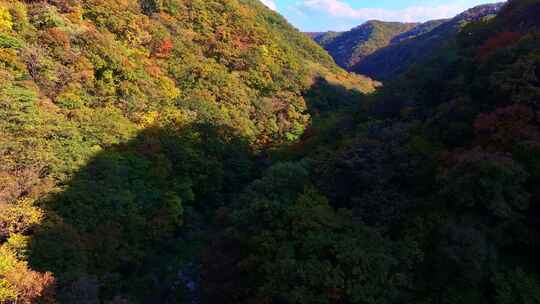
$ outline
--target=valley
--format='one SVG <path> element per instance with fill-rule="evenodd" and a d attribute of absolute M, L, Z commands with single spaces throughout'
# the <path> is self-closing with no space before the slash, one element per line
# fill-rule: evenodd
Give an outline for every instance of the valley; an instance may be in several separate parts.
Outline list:
<path fill-rule="evenodd" d="M 369 21 L 345 32 L 301 32 L 277 12 L 257 0 L 54 0 L 34 1 L 0 0 L 0 304 L 48 303 L 323 304 L 391 304 L 396 303 L 449 304 L 540 304 L 540 244 L 540 0 L 516 0 L 471 8 L 453 18 L 414 23 Z"/>

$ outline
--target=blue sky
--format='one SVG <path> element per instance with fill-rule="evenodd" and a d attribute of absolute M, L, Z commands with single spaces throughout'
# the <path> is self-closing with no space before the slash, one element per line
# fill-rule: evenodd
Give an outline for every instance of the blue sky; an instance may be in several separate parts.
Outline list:
<path fill-rule="evenodd" d="M 481 4 L 497 2 L 497 0 L 261 0 L 266 5 L 279 12 L 298 28 L 303 31 L 347 30 L 368 20 L 375 19 L 389 21 L 418 22 L 436 19 L 452 17 L 469 8 Z"/>

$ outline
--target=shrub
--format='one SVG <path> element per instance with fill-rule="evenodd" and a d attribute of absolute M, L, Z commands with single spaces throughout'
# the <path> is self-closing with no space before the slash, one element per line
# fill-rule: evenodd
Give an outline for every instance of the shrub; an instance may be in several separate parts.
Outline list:
<path fill-rule="evenodd" d="M 57 27 L 53 27 L 46 30 L 43 35 L 43 40 L 47 43 L 53 46 L 59 46 L 64 48 L 65 49 L 69 48 L 70 44 L 70 39 L 69 34 L 68 34 L 61 29 Z"/>
<path fill-rule="evenodd" d="M 170 38 L 166 38 L 162 40 L 161 40 L 155 48 L 154 51 L 154 56 L 158 58 L 168 58 L 171 54 L 174 46 L 172 41 Z"/>
<path fill-rule="evenodd" d="M 12 252 L 4 246 L 0 248 L 0 302 L 5 303 L 9 303 L 13 302 L 25 304 L 35 303 L 39 299 L 43 302 L 48 303 L 52 302 L 54 294 L 51 293 L 51 290 L 54 285 L 54 278 L 51 273 L 41 273 L 30 270 L 26 262 L 18 260 L 13 252 Z"/>
<path fill-rule="evenodd" d="M 63 108 L 70 109 L 77 109 L 83 106 L 84 105 L 84 101 L 82 99 L 78 94 L 70 92 L 65 92 L 57 96 L 54 103 Z"/>
<path fill-rule="evenodd" d="M 23 44 L 23 42 L 16 38 L 12 36 L 5 33 L 0 32 L 0 48 L 9 48 L 18 49 L 22 48 Z"/>
<path fill-rule="evenodd" d="M 38 208 L 33 206 L 31 200 L 22 200 L 14 204 L 0 204 L 0 238 L 3 239 L 13 234 L 23 234 L 27 232 L 35 225 L 40 223 L 43 217 L 43 212 Z"/>
<path fill-rule="evenodd" d="M 31 12 L 31 20 L 32 24 L 38 28 L 43 28 L 60 27 L 65 25 L 64 21 L 61 15 L 60 15 L 55 7 L 48 5 L 40 5 L 36 6 L 35 10 Z"/>
<path fill-rule="evenodd" d="M 13 23 L 11 15 L 9 11 L 4 7 L 0 6 L 0 31 L 9 30 L 11 30 L 13 25 Z"/>

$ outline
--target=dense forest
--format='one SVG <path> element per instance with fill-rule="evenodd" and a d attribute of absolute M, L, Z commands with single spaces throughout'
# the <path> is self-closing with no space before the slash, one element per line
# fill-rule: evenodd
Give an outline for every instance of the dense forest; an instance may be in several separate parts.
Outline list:
<path fill-rule="evenodd" d="M 434 54 L 384 83 L 343 71 L 321 47 L 257 0 L 0 0 L 0 303 L 371 304 L 409 303 L 428 304 L 540 304 L 540 179 L 540 0 L 509 0 L 496 16 L 465 21 Z"/>
<path fill-rule="evenodd" d="M 364 77 L 351 75 L 337 67 L 330 56 L 309 39 L 294 29 L 281 17 L 258 2 L 229 0 L 105 1 L 52 0 L 48 1 L 0 1 L 0 251 L 0 302 L 57 301 L 63 303 L 96 303 L 100 301 L 173 302 L 182 292 L 175 289 L 180 281 L 179 273 L 192 259 L 202 240 L 189 236 L 199 229 L 207 230 L 206 218 L 217 209 L 230 203 L 235 195 L 264 168 L 268 158 L 262 153 L 270 148 L 296 141 L 309 125 L 314 114 L 351 105 L 363 93 L 373 91 L 377 84 Z"/>

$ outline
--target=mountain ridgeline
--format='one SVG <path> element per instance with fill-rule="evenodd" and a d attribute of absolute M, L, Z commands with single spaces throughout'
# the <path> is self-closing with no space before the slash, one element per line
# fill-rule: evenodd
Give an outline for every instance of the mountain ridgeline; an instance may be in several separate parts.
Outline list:
<path fill-rule="evenodd" d="M 442 23 L 428 31 L 411 39 L 402 40 L 398 43 L 394 43 L 385 48 L 382 48 L 373 53 L 367 58 L 350 69 L 356 73 L 368 75 L 379 80 L 385 80 L 394 77 L 403 73 L 413 65 L 425 62 L 447 46 L 466 24 L 468 23 L 495 16 L 500 9 L 505 4 L 500 3 L 479 6 L 471 9 L 447 21 Z"/>
<path fill-rule="evenodd" d="M 317 43 L 291 26 L 286 20 L 256 0 L 65 0 L 32 1 L 0 0 L 0 303 L 213 304 L 540 304 L 540 67 L 540 0 L 510 0 L 507 4 L 476 8 L 455 18 L 413 25 L 379 24 L 364 27 L 369 36 L 384 27 L 385 31 L 371 45 L 388 45 L 370 54 L 372 48 L 357 48 L 361 64 L 385 48 L 423 42 L 431 54 L 418 61 L 395 61 L 384 87 L 372 79 L 343 71 Z M 358 41 L 342 33 L 311 33 L 318 41 Z M 436 46 L 425 41 L 445 41 Z"/>
<path fill-rule="evenodd" d="M 396 36 L 414 28 L 418 24 L 410 23 L 389 22 L 375 21 L 369 21 L 346 32 L 337 32 L 317 33 L 311 34 L 315 41 L 331 54 L 337 64 L 344 68 L 350 68 L 363 60 L 367 56 L 371 54 L 375 51 L 390 44 L 391 40 Z"/>
<path fill-rule="evenodd" d="M 373 21 L 369 21 L 364 24 L 349 31 L 340 33 L 330 32 L 313 36 L 315 41 L 325 48 L 334 59 L 338 65 L 353 72 L 371 77 L 378 80 L 386 80 L 401 74 L 413 65 L 421 63 L 433 56 L 447 45 L 458 33 L 465 24 L 494 16 L 504 4 L 498 3 L 478 6 L 468 10 L 451 19 L 434 20 L 418 24 L 413 24 Z M 372 28 L 374 23 L 384 30 L 380 31 L 364 30 Z"/>

